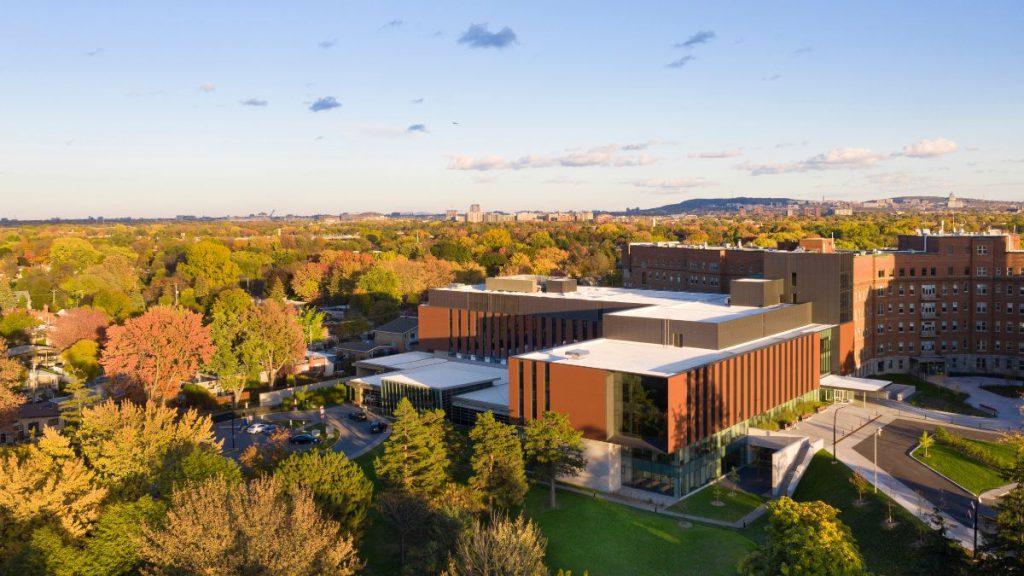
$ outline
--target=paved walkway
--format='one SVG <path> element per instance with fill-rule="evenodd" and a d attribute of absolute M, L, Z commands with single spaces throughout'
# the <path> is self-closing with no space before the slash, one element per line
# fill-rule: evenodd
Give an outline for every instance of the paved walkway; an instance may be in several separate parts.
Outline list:
<path fill-rule="evenodd" d="M 999 419 L 1013 424 L 1020 425 L 1022 419 L 1021 410 L 1024 405 L 1024 399 L 1005 397 L 983 389 L 981 385 L 1021 385 L 1020 381 L 1012 380 L 1008 381 L 1003 378 L 976 376 L 932 376 L 927 379 L 937 385 L 968 394 L 967 403 L 983 410 L 988 408 L 997 410 Z"/>

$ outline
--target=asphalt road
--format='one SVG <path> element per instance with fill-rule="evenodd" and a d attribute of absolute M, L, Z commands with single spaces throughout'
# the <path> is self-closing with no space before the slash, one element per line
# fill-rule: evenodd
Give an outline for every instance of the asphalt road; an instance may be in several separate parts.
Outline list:
<path fill-rule="evenodd" d="M 935 428 L 935 424 L 907 420 L 895 420 L 883 427 L 882 435 L 878 439 L 878 458 L 879 468 L 887 472 L 906 486 L 922 495 L 929 503 L 940 508 L 960 523 L 970 527 L 969 513 L 974 496 L 944 478 L 911 457 L 910 452 L 917 444 L 922 432 L 926 430 L 931 434 Z M 874 438 L 870 437 L 855 446 L 854 450 L 870 461 L 874 462 Z M 956 428 L 956 432 L 968 438 L 986 440 L 998 439 L 998 435 L 979 431 Z"/>
<path fill-rule="evenodd" d="M 308 425 L 324 421 L 340 432 L 339 438 L 332 448 L 354 458 L 364 453 L 386 438 L 388 434 L 370 434 L 369 429 L 370 423 L 381 418 L 371 413 L 367 421 L 356 421 L 349 418 L 349 414 L 358 410 L 354 405 L 346 405 L 327 407 L 324 420 L 321 419 L 318 411 L 298 411 L 269 413 L 252 421 L 254 422 L 265 421 L 279 423 L 287 427 L 288 420 L 303 421 Z M 223 440 L 223 450 L 230 455 L 237 456 L 251 444 L 266 442 L 268 434 L 250 434 L 244 430 L 251 422 L 245 419 L 215 423 L 215 432 L 219 440 Z M 293 446 L 289 445 L 289 449 L 296 450 L 310 449 L 310 446 Z M 294 429 L 297 434 L 300 429 Z"/>

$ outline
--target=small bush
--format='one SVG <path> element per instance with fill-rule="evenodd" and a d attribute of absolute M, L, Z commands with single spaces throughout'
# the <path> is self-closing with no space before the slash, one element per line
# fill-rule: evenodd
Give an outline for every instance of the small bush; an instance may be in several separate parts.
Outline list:
<path fill-rule="evenodd" d="M 215 397 L 206 389 L 196 384 L 188 383 L 182 387 L 182 405 L 202 409 L 216 409 L 219 405 Z"/>

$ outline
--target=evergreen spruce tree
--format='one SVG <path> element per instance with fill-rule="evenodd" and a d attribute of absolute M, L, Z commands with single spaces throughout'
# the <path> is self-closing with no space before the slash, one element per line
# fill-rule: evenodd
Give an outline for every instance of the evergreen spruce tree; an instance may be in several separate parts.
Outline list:
<path fill-rule="evenodd" d="M 448 479 L 448 456 L 444 441 L 443 420 L 438 419 L 434 413 L 418 414 L 408 399 L 402 398 L 394 412 L 395 421 L 390 436 L 384 445 L 384 453 L 375 459 L 374 465 L 377 476 L 387 487 L 407 494 L 431 498 L 441 492 Z"/>
<path fill-rule="evenodd" d="M 473 453 L 471 461 L 473 475 L 470 479 L 470 485 L 481 492 L 489 508 L 508 508 L 521 505 L 527 490 L 527 485 L 522 448 L 515 427 L 496 421 L 492 413 L 489 411 L 478 416 L 476 422 L 469 435 L 473 445 Z"/>
<path fill-rule="evenodd" d="M 586 459 L 583 454 L 582 433 L 573 428 L 566 415 L 554 412 L 546 412 L 541 419 L 531 420 L 525 429 L 525 450 L 528 460 L 535 468 L 539 475 L 549 482 L 549 504 L 553 509 L 556 505 L 556 496 L 555 483 L 558 477 L 564 475 L 573 476 L 578 474 L 586 467 Z"/>

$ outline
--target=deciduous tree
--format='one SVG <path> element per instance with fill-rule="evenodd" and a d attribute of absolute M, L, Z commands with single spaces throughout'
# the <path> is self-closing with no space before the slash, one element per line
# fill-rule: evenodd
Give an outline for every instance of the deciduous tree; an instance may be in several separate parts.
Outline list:
<path fill-rule="evenodd" d="M 98 342 L 103 340 L 107 328 L 110 322 L 110 318 L 104 310 L 94 307 L 89 306 L 71 309 L 57 316 L 49 333 L 50 344 L 58 350 L 64 350 L 81 340 L 90 340 Z"/>
<path fill-rule="evenodd" d="M 23 528 L 41 520 L 55 520 L 70 537 L 77 537 L 86 533 L 98 517 L 101 504 L 106 497 L 108 491 L 100 486 L 97 478 L 75 453 L 68 438 L 62 436 L 52 428 L 46 427 L 39 443 L 30 445 L 23 450 L 10 453 L 0 459 L 0 509 Z"/>
<path fill-rule="evenodd" d="M 241 289 L 230 289 L 220 293 L 215 300 L 211 310 L 210 336 L 215 349 L 206 367 L 217 375 L 220 388 L 232 394 L 233 403 L 237 405 L 249 379 L 257 377 L 260 365 L 247 355 L 245 345 L 247 339 L 254 330 L 256 306 L 251 297 Z"/>
<path fill-rule="evenodd" d="M 77 379 L 88 382 L 100 374 L 99 354 L 99 346 L 96 341 L 83 339 L 76 342 L 65 350 L 61 355 L 68 372 Z"/>
<path fill-rule="evenodd" d="M 269 477 L 256 480 L 239 489 L 218 478 L 174 492 L 165 520 L 159 524 L 147 525 L 143 530 L 142 554 L 155 575 L 212 574 L 227 576 L 258 574 L 278 574 L 292 576 L 317 576 L 325 574 L 348 576 L 356 573 L 361 566 L 351 537 L 345 535 L 338 523 L 326 518 L 318 511 L 310 492 L 304 489 L 286 490 L 282 480 Z"/>
<path fill-rule="evenodd" d="M 231 258 L 231 252 L 229 248 L 215 242 L 204 240 L 189 246 L 185 252 L 185 262 L 178 267 L 178 272 L 184 277 L 192 282 L 198 296 L 202 298 L 209 296 L 222 289 L 236 285 L 239 279 L 241 272 L 238 266 Z"/>
<path fill-rule="evenodd" d="M 526 520 L 521 515 L 513 520 L 499 514 L 488 525 L 479 520 L 472 522 L 469 528 L 459 538 L 449 561 L 445 576 L 548 576 L 549 572 L 544 563 L 546 540 L 534 523 Z"/>
<path fill-rule="evenodd" d="M 214 349 L 210 337 L 209 328 L 202 325 L 201 317 L 196 313 L 174 307 L 156 306 L 142 316 L 126 321 L 123 326 L 113 326 L 108 331 L 108 339 L 101 358 L 101 364 L 108 375 L 123 385 L 141 389 L 151 399 L 164 403 L 174 398 L 180 390 L 182 383 L 195 376 L 200 366 L 209 361 Z"/>
<path fill-rule="evenodd" d="M 582 433 L 573 428 L 566 415 L 554 412 L 546 412 L 541 418 L 530 421 L 525 430 L 525 452 L 528 460 L 540 476 L 549 482 L 549 504 L 553 509 L 556 505 L 556 481 L 559 476 L 576 476 L 586 467 L 586 459 L 583 453 Z"/>
<path fill-rule="evenodd" d="M 275 300 L 265 300 L 257 306 L 253 316 L 253 321 L 246 327 L 247 333 L 241 348 L 246 364 L 260 366 L 267 376 L 269 385 L 273 386 L 281 369 L 288 365 L 300 362 L 304 359 L 306 349 L 304 336 L 295 311 L 290 307 Z"/>
<path fill-rule="evenodd" d="M 102 483 L 120 494 L 139 495 L 155 483 L 162 472 L 174 466 L 175 458 L 183 456 L 197 446 L 219 451 L 220 443 L 215 439 L 210 418 L 191 410 L 179 414 L 177 410 L 150 402 L 143 406 L 128 402 L 117 403 L 109 400 L 82 410 L 82 420 L 75 437 L 83 455 Z"/>
<path fill-rule="evenodd" d="M 782 574 L 799 574 L 827 576 L 862 576 L 867 574 L 849 529 L 838 518 L 838 511 L 824 502 L 798 503 L 785 496 L 768 504 L 769 516 L 768 537 L 761 550 L 755 552 L 743 560 L 738 571 L 745 576 L 776 576 Z"/>

